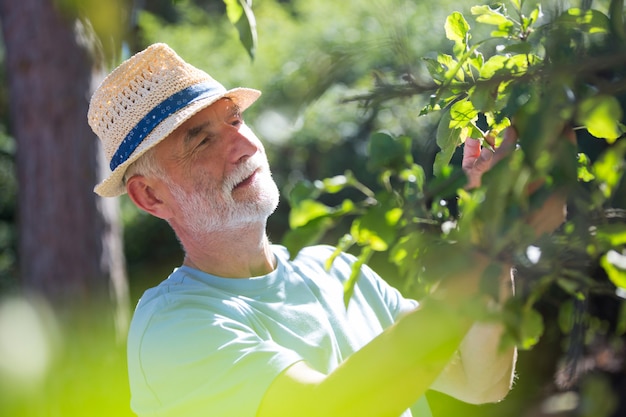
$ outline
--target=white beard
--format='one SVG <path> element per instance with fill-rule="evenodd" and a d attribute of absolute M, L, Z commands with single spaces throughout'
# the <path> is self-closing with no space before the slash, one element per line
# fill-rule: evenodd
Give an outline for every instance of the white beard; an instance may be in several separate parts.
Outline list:
<path fill-rule="evenodd" d="M 186 226 L 193 234 L 205 234 L 228 229 L 236 229 L 246 225 L 266 221 L 276 208 L 279 200 L 279 191 L 273 179 L 265 155 L 258 153 L 239 165 L 225 180 L 220 187 L 215 181 L 204 178 L 197 178 L 194 184 L 194 191 L 190 193 L 168 179 L 166 181 L 176 201 L 180 206 Z M 233 191 L 237 185 L 250 176 L 256 169 L 259 169 L 252 183 L 248 185 L 248 190 L 242 190 L 243 197 L 237 200 L 233 199 Z"/>

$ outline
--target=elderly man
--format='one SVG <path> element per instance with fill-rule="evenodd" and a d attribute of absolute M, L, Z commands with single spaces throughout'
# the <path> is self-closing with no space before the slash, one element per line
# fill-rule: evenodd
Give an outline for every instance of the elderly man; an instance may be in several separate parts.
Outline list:
<path fill-rule="evenodd" d="M 88 121 L 103 143 L 112 173 L 94 189 L 101 196 L 112 197 L 126 193 L 137 207 L 170 223 L 185 251 L 184 263 L 157 287 L 147 290 L 136 307 L 128 338 L 128 363 L 133 410 L 140 416 L 282 417 L 419 416 L 431 415 L 423 396 L 427 389 L 435 389 L 470 403 L 499 402 L 511 388 L 516 350 L 498 351 L 501 326 L 473 323 L 455 310 L 477 291 L 479 279 L 489 261 L 476 254 L 475 265 L 437 290 L 434 297 L 420 304 L 404 298 L 367 267 L 363 269 L 347 309 L 343 302 L 343 284 L 349 277 L 354 258 L 343 253 L 328 271 L 324 265 L 334 249 L 323 245 L 303 249 L 293 260 L 283 247 L 269 243 L 265 223 L 277 206 L 279 194 L 270 172 L 263 144 L 245 123 L 241 113 L 257 99 L 261 92 L 243 87 L 228 90 L 204 72 L 187 63 L 165 44 L 155 44 L 124 62 L 107 77 L 92 97 Z M 475 142 L 463 165 L 471 178 L 477 178 L 490 164 Z M 508 272 L 501 279 L 510 290 L 511 277 Z"/>

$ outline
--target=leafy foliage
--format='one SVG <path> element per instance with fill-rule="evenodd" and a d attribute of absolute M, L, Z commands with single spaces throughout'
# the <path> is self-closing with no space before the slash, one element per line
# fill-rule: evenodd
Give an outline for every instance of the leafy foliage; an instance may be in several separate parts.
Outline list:
<path fill-rule="evenodd" d="M 344 221 L 350 224 L 349 231 L 339 242 L 340 249 L 358 248 L 359 262 L 370 258 L 373 252 L 385 252 L 416 296 L 426 296 L 436 283 L 464 265 L 473 247 L 493 257 L 495 264 L 505 259 L 518 265 L 520 294 L 495 314 L 507 329 L 502 342 L 530 350 L 541 338 L 545 325 L 539 306 L 544 298 L 556 294 L 570 300 L 583 300 L 596 296 L 608 297 L 626 309 L 620 295 L 626 292 L 625 213 L 617 206 L 624 189 L 624 157 L 626 150 L 623 121 L 626 57 L 623 17 L 623 1 L 612 0 L 606 12 L 589 8 L 568 8 L 547 19 L 540 4 L 526 8 L 522 0 L 471 7 L 477 31 L 461 12 L 453 12 L 445 22 L 445 36 L 451 43 L 451 53 L 440 53 L 422 60 L 432 80 L 425 82 L 409 74 L 402 83 L 377 83 L 369 93 L 353 98 L 373 106 L 415 94 L 427 98 L 420 115 L 440 114 L 436 140 L 440 150 L 434 162 L 432 179 L 424 174 L 429 168 L 418 165 L 411 154 L 412 137 L 379 132 L 371 135 L 368 142 L 369 168 L 376 175 L 379 190 L 366 187 L 350 174 L 293 188 L 290 201 L 294 214 L 286 241 L 294 250 L 315 240 Z M 490 134 L 499 144 L 506 128 L 513 125 L 519 136 L 519 147 L 484 176 L 481 188 L 464 190 L 465 178 L 459 167 L 450 162 L 467 137 L 483 140 Z M 529 224 L 533 212 L 559 193 L 568 195 L 569 217 L 556 234 L 536 234 Z M 574 128 L 580 140 L 590 137 L 602 142 L 603 153 L 592 159 L 576 148 L 566 134 Z M 331 207 L 319 201 L 324 194 L 334 194 L 347 189 L 358 190 L 360 197 Z M 572 333 L 572 344 L 590 343 L 598 338 L 618 338 L 622 333 L 607 334 L 606 329 L 590 326 L 582 340 Z M 494 281 L 490 282 L 486 273 L 484 293 L 495 298 Z M 470 313 L 492 320 L 494 312 L 474 310 Z M 626 328 L 624 314 L 614 318 L 619 329 Z M 588 311 L 584 311 L 585 323 L 593 321 Z M 475 33 L 484 33 L 486 27 L 488 35 L 478 40 Z M 563 302 L 562 310 L 574 304 Z"/>

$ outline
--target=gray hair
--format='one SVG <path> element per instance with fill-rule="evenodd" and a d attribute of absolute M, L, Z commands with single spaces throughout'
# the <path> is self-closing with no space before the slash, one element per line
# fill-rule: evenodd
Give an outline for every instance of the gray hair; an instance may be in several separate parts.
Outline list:
<path fill-rule="evenodd" d="M 162 179 L 166 179 L 166 174 L 156 160 L 154 153 L 154 148 L 150 148 L 136 160 L 128 166 L 123 179 L 125 185 L 132 176 L 141 175 L 147 177 Z"/>

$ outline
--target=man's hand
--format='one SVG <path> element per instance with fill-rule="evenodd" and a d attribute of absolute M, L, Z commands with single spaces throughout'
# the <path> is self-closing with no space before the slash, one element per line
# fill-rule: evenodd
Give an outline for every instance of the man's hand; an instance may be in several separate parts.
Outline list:
<path fill-rule="evenodd" d="M 505 128 L 503 141 L 499 147 L 495 149 L 495 138 L 489 134 L 483 139 L 493 148 L 482 147 L 479 140 L 468 138 L 465 142 L 463 154 L 462 167 L 468 178 L 467 189 L 478 188 L 481 184 L 482 175 L 498 162 L 515 149 L 518 137 L 513 126 Z M 535 231 L 536 236 L 540 236 L 545 233 L 551 233 L 566 220 L 566 196 L 558 192 L 548 197 L 541 207 L 527 216 L 526 221 Z M 562 135 L 571 143 L 576 144 L 576 138 L 572 129 L 565 128 Z M 532 182 L 526 191 L 529 195 L 533 193 L 543 184 L 543 180 Z"/>
<path fill-rule="evenodd" d="M 468 178 L 467 189 L 472 189 L 480 186 L 482 175 L 503 158 L 516 148 L 517 134 L 512 127 L 508 127 L 504 132 L 504 137 L 500 146 L 495 149 L 495 137 L 488 133 L 484 139 L 492 148 L 482 147 L 480 141 L 472 138 L 466 138 L 463 154 L 462 167 Z"/>

